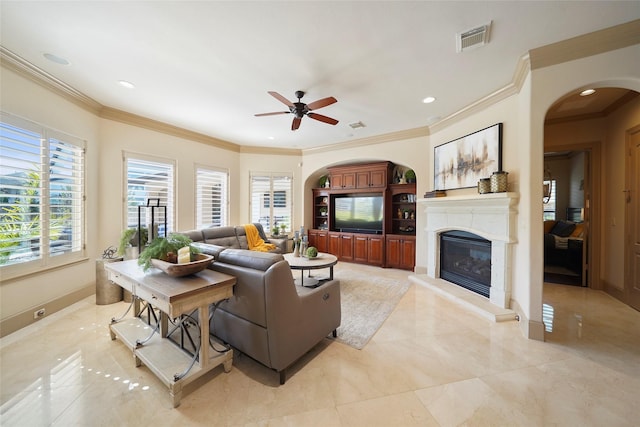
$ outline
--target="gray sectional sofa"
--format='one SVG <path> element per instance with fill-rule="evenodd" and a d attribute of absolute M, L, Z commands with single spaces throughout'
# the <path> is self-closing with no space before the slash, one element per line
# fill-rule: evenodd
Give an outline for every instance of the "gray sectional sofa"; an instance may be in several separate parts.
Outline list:
<path fill-rule="evenodd" d="M 329 281 L 316 288 L 305 288 L 295 285 L 291 269 L 281 254 L 246 250 L 246 237 L 243 226 L 210 228 L 184 232 L 202 252 L 214 255 L 214 263 L 208 268 L 235 276 L 237 281 L 232 298 L 222 303 L 215 309 L 210 324 L 210 331 L 222 341 L 266 366 L 278 372 L 280 376 L 280 385 L 286 382 L 286 369 L 331 333 L 336 336 L 341 319 L 340 283 L 337 279 Z"/>

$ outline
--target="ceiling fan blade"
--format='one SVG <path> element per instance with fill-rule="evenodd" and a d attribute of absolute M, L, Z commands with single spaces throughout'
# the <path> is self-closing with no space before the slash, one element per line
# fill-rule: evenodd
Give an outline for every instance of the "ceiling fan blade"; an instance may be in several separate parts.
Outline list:
<path fill-rule="evenodd" d="M 255 114 L 256 117 L 267 116 L 284 114 L 288 114 L 291 112 L 289 111 L 284 111 L 280 112 L 276 112 L 264 113 Z"/>
<path fill-rule="evenodd" d="M 321 108 L 332 104 L 337 102 L 337 100 L 333 97 L 328 97 L 313 102 L 306 105 L 309 111 Z"/>
<path fill-rule="evenodd" d="M 335 119 L 322 115 L 315 113 L 310 112 L 306 115 L 309 117 L 316 120 L 333 125 L 336 125 L 339 121 Z"/>
<path fill-rule="evenodd" d="M 297 130 L 300 126 L 301 122 L 301 118 L 297 117 L 294 117 L 292 124 L 292 126 L 291 130 L 293 131 Z"/>
<path fill-rule="evenodd" d="M 284 97 L 278 93 L 274 91 L 269 91 L 268 93 L 286 105 L 290 107 L 294 107 L 293 103 L 288 100 Z"/>

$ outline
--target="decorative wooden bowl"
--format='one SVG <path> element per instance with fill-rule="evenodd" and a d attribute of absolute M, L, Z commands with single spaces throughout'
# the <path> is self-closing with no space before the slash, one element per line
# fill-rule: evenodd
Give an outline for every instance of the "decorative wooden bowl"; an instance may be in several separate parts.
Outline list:
<path fill-rule="evenodd" d="M 153 266 L 161 270 L 168 275 L 174 277 L 181 277 L 199 272 L 207 268 L 213 260 L 213 256 L 204 254 L 197 254 L 193 257 L 197 260 L 187 263 L 178 264 L 176 263 L 172 263 L 157 259 L 150 259 Z"/>

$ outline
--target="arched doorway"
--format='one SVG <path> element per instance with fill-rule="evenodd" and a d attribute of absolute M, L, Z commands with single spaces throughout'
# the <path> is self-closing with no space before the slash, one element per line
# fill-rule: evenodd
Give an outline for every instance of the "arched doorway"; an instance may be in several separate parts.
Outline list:
<path fill-rule="evenodd" d="M 562 97 L 550 107 L 545 118 L 544 139 L 545 165 L 549 165 L 554 157 L 570 159 L 578 154 L 585 154 L 584 173 L 576 176 L 570 171 L 564 170 L 564 189 L 569 188 L 569 192 L 580 193 L 580 197 L 572 197 L 570 202 L 555 204 L 564 208 L 555 212 L 558 220 L 583 224 L 584 231 L 581 236 L 553 237 L 565 245 L 564 261 L 571 263 L 579 243 L 583 254 L 581 266 L 582 280 L 580 284 L 595 289 L 602 289 L 624 302 L 629 303 L 628 288 L 632 284 L 628 277 L 632 260 L 630 255 L 632 248 L 624 246 L 629 226 L 638 223 L 637 210 L 630 209 L 614 197 L 622 183 L 634 182 L 631 175 L 639 173 L 624 161 L 629 150 L 625 128 L 636 119 L 640 105 L 639 93 L 625 88 L 613 87 L 599 87 L 591 94 L 570 93 Z M 551 240 L 545 235 L 545 258 Z M 568 213 L 572 210 L 579 215 L 570 218 Z M 555 182 L 557 189 L 561 187 L 561 183 Z"/>

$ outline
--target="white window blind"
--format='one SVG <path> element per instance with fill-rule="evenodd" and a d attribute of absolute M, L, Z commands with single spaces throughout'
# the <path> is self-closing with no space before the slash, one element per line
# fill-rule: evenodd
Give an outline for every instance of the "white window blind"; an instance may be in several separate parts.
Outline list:
<path fill-rule="evenodd" d="M 550 185 L 550 194 L 549 201 L 543 205 L 543 220 L 556 220 L 556 190 L 557 186 L 556 184 L 556 180 L 552 180 L 550 181 L 546 180 L 542 183 L 545 185 Z"/>
<path fill-rule="evenodd" d="M 3 268 L 3 277 L 12 277 L 49 267 L 75 261 L 84 256 L 85 240 L 84 185 L 85 141 L 57 132 L 40 125 L 3 113 L 0 123 L 0 264 Z"/>
<path fill-rule="evenodd" d="M 196 228 L 228 226 L 228 173 L 224 171 L 214 169 L 201 166 L 196 166 Z"/>
<path fill-rule="evenodd" d="M 148 228 L 153 223 L 157 226 L 157 230 L 153 230 L 153 237 L 160 236 L 170 233 L 173 229 L 174 203 L 174 165 L 172 161 L 147 158 L 125 153 L 126 193 L 125 215 L 127 228 L 137 228 L 139 211 L 141 216 L 140 221 L 142 227 Z M 139 206 L 157 205 L 166 207 L 166 218 L 163 209 L 155 209 L 147 208 L 139 209 Z M 163 227 L 166 219 L 167 228 Z M 155 216 L 151 216 L 155 210 Z"/>
<path fill-rule="evenodd" d="M 291 231 L 292 221 L 292 176 L 287 174 L 277 173 L 252 173 L 250 179 L 251 191 L 251 200 L 250 204 L 251 212 L 251 222 L 260 222 L 268 233 L 274 226 L 284 224 L 286 225 L 285 231 Z"/>

